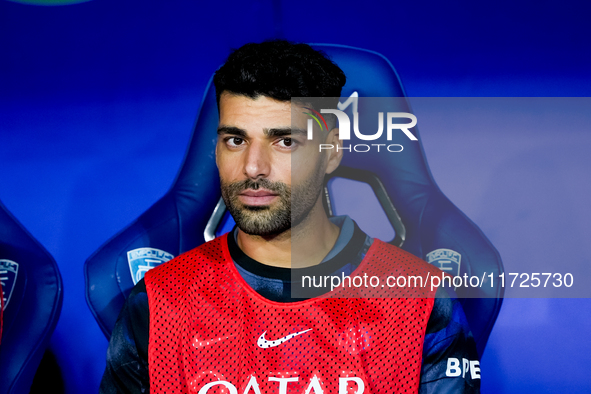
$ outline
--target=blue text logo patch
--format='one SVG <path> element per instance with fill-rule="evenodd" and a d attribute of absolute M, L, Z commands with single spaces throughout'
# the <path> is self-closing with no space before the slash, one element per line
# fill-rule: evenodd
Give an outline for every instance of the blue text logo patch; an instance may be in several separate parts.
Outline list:
<path fill-rule="evenodd" d="M 16 262 L 9 260 L 4 259 L 0 259 L 0 280 L 4 302 L 4 309 L 6 309 L 9 303 L 16 281 L 18 274 L 18 270 L 19 266 Z"/>
<path fill-rule="evenodd" d="M 460 272 L 461 254 L 452 250 L 448 249 L 437 249 L 427 254 L 427 262 L 437 267 L 444 272 L 454 276 L 459 276 Z"/>
<path fill-rule="evenodd" d="M 158 249 L 145 247 L 132 250 L 127 252 L 127 256 L 131 274 L 135 286 L 144 276 L 146 272 L 155 267 L 174 258 L 174 255 Z"/>

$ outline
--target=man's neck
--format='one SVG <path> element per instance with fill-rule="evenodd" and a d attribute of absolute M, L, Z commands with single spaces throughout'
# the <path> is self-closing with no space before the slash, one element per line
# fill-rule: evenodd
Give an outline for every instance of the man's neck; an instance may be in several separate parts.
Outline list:
<path fill-rule="evenodd" d="M 312 210 L 303 221 L 291 229 L 277 235 L 266 237 L 247 234 L 240 230 L 237 237 L 238 246 L 247 255 L 260 263 L 276 267 L 291 268 L 301 268 L 319 264 L 330 251 L 334 245 L 339 235 L 339 227 L 332 223 L 326 215 L 320 202 Z"/>

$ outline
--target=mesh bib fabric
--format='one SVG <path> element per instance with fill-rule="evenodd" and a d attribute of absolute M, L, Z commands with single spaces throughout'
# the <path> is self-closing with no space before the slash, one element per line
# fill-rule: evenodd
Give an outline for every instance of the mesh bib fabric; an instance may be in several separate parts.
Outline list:
<path fill-rule="evenodd" d="M 365 294 L 361 289 L 336 289 L 323 297 L 292 303 L 279 303 L 265 299 L 246 284 L 234 266 L 228 250 L 226 236 L 222 236 L 146 273 L 145 280 L 148 295 L 150 316 L 149 363 L 151 393 L 241 394 L 294 393 L 310 394 L 331 393 L 347 394 L 416 392 L 418 388 L 425 329 L 433 306 L 434 291 L 429 289 L 405 290 L 405 298 L 396 298 L 382 289 Z M 389 275 L 434 275 L 437 269 L 394 246 L 375 240 L 361 264 L 353 274 L 375 275 L 384 278 Z"/>

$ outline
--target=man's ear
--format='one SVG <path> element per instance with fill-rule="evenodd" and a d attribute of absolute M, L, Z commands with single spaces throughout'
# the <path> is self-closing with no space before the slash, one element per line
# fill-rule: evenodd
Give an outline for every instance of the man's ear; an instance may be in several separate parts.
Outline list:
<path fill-rule="evenodd" d="M 339 128 L 333 128 L 329 133 L 326 139 L 326 143 L 334 146 L 334 149 L 329 149 L 329 157 L 327 163 L 327 167 L 325 173 L 329 174 L 338 168 L 342 159 L 343 153 L 341 142 L 339 139 Z"/>

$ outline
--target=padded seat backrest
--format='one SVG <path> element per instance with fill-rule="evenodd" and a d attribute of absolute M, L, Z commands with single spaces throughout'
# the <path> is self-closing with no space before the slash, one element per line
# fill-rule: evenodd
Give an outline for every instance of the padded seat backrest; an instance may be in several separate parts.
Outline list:
<path fill-rule="evenodd" d="M 2 323 L 2 340 L 0 346 L 0 394 L 11 393 L 28 393 L 42 357 L 57 323 L 62 308 L 62 280 L 55 260 L 22 226 L 7 210 L 0 202 L 0 280 L 3 292 L 4 304 Z"/>

